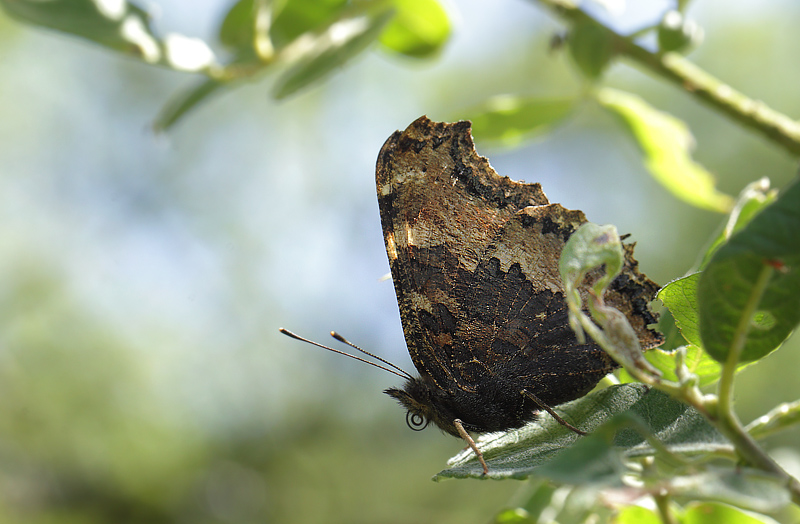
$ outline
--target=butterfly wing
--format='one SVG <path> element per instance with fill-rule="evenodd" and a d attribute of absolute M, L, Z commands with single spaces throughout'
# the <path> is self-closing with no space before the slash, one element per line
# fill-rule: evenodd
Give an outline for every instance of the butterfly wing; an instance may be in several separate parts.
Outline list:
<path fill-rule="evenodd" d="M 475 152 L 467 121 L 453 124 L 435 123 L 423 117 L 389 138 L 379 154 L 376 172 L 377 191 L 384 235 L 408 349 L 417 370 L 445 391 L 502 396 L 505 388 L 518 398 L 520 390 L 527 389 L 552 406 L 581 395 L 616 366 L 595 344 L 578 344 L 568 324 L 562 286 L 556 263 L 568 237 L 585 219 L 582 213 L 549 203 L 539 184 L 522 184 L 498 175 L 485 159 Z M 607 297 L 609 304 L 623 306 L 645 346 L 651 347 L 659 336 L 645 327 L 654 320 L 646 305 L 658 287 L 636 271 L 632 256 L 625 270 L 629 292 Z M 637 292 L 644 304 L 636 313 L 628 298 Z"/>

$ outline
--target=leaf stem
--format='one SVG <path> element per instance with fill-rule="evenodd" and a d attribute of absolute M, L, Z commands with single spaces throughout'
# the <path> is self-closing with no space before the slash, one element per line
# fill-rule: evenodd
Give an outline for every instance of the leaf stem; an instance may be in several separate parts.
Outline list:
<path fill-rule="evenodd" d="M 570 0 L 536 0 L 541 4 L 548 8 L 562 18 L 572 23 L 590 21 L 606 32 L 613 45 L 615 54 L 626 57 L 684 89 L 687 93 L 702 101 L 746 127 L 759 133 L 780 146 L 794 156 L 800 156 L 800 124 L 787 116 L 768 107 L 765 103 L 750 98 L 709 74 L 699 67 L 676 53 L 652 52 L 633 42 L 633 37 L 622 35 L 603 25 L 578 7 Z"/>
<path fill-rule="evenodd" d="M 800 504 L 800 482 L 790 475 L 771 459 L 744 428 L 734 410 L 733 401 L 734 377 L 745 346 L 753 317 L 774 272 L 774 267 L 764 263 L 742 312 L 733 341 L 722 369 L 718 390 L 718 405 L 711 417 L 722 434 L 731 441 L 740 457 L 750 465 L 774 474 L 785 481 L 795 504 Z"/>
<path fill-rule="evenodd" d="M 722 366 L 721 375 L 718 387 L 718 396 L 719 400 L 718 413 L 723 414 L 730 414 L 735 417 L 733 406 L 733 396 L 734 378 L 743 350 L 745 346 L 753 317 L 774 271 L 772 267 L 767 264 L 763 264 L 750 296 L 742 311 L 732 344 L 727 356 L 726 362 Z"/>
<path fill-rule="evenodd" d="M 800 400 L 781 404 L 766 414 L 756 419 L 746 426 L 745 429 L 753 438 L 758 439 L 765 437 L 794 425 L 800 423 Z"/>
<path fill-rule="evenodd" d="M 665 494 L 656 494 L 652 495 L 659 513 L 659 515 L 663 524 L 678 524 L 673 513 L 670 508 L 670 498 L 668 494 L 664 493 Z"/>

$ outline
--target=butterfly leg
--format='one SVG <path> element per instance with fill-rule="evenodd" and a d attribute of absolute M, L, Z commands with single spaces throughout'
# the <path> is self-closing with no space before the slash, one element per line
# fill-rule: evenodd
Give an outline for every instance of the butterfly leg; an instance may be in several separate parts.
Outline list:
<path fill-rule="evenodd" d="M 482 453 L 477 446 L 474 440 L 464 428 L 461 419 L 455 419 L 454 424 L 460 436 L 466 441 L 469 446 L 475 453 L 479 462 L 483 468 L 483 475 L 487 475 L 489 472 L 488 467 L 483 457 Z"/>
<path fill-rule="evenodd" d="M 532 393 L 526 389 L 524 389 L 520 392 L 535 402 L 539 408 L 547 412 L 558 422 L 579 435 L 587 435 L 587 433 L 575 427 L 566 421 L 549 406 Z"/>

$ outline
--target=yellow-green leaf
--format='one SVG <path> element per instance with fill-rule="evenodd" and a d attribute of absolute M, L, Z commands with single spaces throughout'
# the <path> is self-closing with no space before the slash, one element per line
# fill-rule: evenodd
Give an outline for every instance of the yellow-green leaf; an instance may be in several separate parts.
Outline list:
<path fill-rule="evenodd" d="M 451 26 L 446 11 L 436 0 L 394 0 L 395 15 L 390 23 L 386 26 L 379 40 L 383 46 L 398 53 L 417 58 L 428 56 L 440 50 L 451 34 Z"/>
<path fill-rule="evenodd" d="M 728 212 L 733 204 L 733 197 L 717 190 L 714 178 L 706 169 L 691 158 L 693 139 L 685 123 L 674 117 L 651 106 L 638 96 L 626 92 L 604 88 L 597 91 L 596 97 L 600 104 L 621 118 L 643 152 L 645 165 L 657 181 L 679 198 L 697 207 L 719 212 Z"/>

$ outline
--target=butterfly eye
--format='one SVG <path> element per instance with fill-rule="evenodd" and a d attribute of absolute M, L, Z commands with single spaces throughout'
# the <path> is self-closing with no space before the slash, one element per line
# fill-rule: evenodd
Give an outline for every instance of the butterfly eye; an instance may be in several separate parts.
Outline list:
<path fill-rule="evenodd" d="M 409 410 L 406 414 L 406 418 L 407 426 L 411 429 L 415 431 L 420 431 L 426 428 L 429 422 L 425 417 L 417 413 L 413 413 Z"/>

